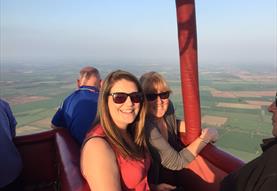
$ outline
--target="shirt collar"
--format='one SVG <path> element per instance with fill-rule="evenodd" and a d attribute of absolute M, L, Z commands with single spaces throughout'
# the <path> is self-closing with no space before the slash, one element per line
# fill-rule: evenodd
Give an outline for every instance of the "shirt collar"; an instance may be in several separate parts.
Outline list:
<path fill-rule="evenodd" d="M 87 90 L 95 92 L 99 92 L 99 89 L 95 86 L 81 86 L 80 85 L 79 90 Z"/>
<path fill-rule="evenodd" d="M 261 147 L 263 151 L 267 150 L 268 148 L 275 144 L 277 144 L 277 138 L 275 137 L 273 138 L 265 139 L 263 140 L 263 144 L 261 144 Z"/>

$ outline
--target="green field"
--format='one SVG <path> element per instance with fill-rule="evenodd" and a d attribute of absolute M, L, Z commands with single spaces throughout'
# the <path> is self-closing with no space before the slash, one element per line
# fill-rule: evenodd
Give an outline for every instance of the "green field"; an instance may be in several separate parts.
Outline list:
<path fill-rule="evenodd" d="M 219 102 L 230 103 L 237 103 L 246 104 L 247 100 L 270 102 L 274 96 L 246 97 L 212 97 L 212 90 L 225 91 L 252 91 L 256 92 L 265 91 L 276 91 L 276 82 L 272 81 L 259 81 L 255 78 L 249 80 L 241 79 L 236 72 L 228 72 L 221 69 L 209 72 L 207 68 L 200 70 L 199 76 L 200 86 L 201 113 L 203 118 L 206 115 L 226 118 L 227 120 L 224 124 L 219 126 L 203 123 L 201 127 L 213 127 L 217 128 L 220 134 L 220 138 L 216 145 L 222 149 L 233 154 L 246 161 L 248 161 L 259 155 L 261 151 L 259 145 L 262 139 L 271 136 L 271 114 L 268 113 L 265 105 L 258 109 L 230 108 L 217 106 Z M 9 64 L 2 73 L 0 84 L 1 87 L 0 96 L 9 101 L 18 123 L 17 129 L 20 135 L 20 128 L 31 127 L 46 129 L 50 127 L 50 120 L 58 107 L 66 96 L 75 89 L 75 80 L 78 76 L 80 65 L 70 65 L 62 64 L 57 67 L 50 67 L 46 65 L 23 65 Z M 110 71 L 121 68 L 132 72 L 139 77 L 143 72 L 155 70 L 163 74 L 168 81 L 173 92 L 171 98 L 174 104 L 178 118 L 183 118 L 182 99 L 180 84 L 179 68 L 175 66 L 159 67 L 155 65 L 140 66 L 140 67 L 116 65 L 107 65 L 103 64 L 98 66 L 103 78 Z M 274 75 L 274 74 L 257 71 L 252 70 L 249 76 Z M 29 96 L 42 96 L 44 100 L 36 100 L 25 102 Z M 13 101 L 16 97 L 17 102 Z"/>

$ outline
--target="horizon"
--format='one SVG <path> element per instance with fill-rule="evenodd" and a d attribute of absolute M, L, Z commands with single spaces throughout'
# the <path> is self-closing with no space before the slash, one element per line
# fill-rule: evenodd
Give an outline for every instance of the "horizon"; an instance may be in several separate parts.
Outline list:
<path fill-rule="evenodd" d="M 77 2 L 62 0 L 57 2 L 52 0 L 44 1 L 31 0 L 27 1 L 13 0 L 1 0 L 1 35 L 1 51 L 1 65 L 13 62 L 39 64 L 53 62 L 57 63 L 62 62 L 79 63 L 93 60 L 107 62 L 144 63 L 179 65 L 175 1 L 163 0 L 154 0 L 149 2 L 146 0 L 130 2 L 126 0 L 114 1 L 109 0 L 95 1 L 82 0 Z M 249 63 L 257 65 L 276 65 L 276 27 L 277 23 L 276 0 L 271 0 L 266 2 L 246 0 L 242 2 L 238 0 L 227 2 L 215 1 L 196 1 L 196 8 L 198 43 L 198 55 L 199 65 L 222 64 L 231 65 L 235 63 Z"/>

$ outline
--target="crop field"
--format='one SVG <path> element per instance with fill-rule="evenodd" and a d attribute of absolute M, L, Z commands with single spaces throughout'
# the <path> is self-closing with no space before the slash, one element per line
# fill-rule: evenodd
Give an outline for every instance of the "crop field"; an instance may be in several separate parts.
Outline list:
<path fill-rule="evenodd" d="M 271 114 L 267 112 L 267 107 L 272 101 L 276 90 L 276 86 L 273 73 L 256 70 L 237 69 L 226 71 L 222 68 L 217 70 L 212 66 L 213 71 L 208 68 L 200 68 L 199 73 L 202 128 L 211 127 L 217 128 L 220 134 L 220 138 L 216 144 L 220 148 L 235 155 L 244 160 L 248 161 L 259 155 L 261 151 L 259 145 L 262 139 L 271 136 Z M 50 67 L 46 65 L 24 65 L 8 64 L 1 73 L 0 84 L 1 89 L 0 96 L 10 103 L 13 111 L 18 123 L 17 128 L 17 134 L 20 135 L 42 131 L 50 129 L 51 119 L 55 112 L 66 96 L 75 90 L 76 86 L 75 81 L 78 76 L 80 65 L 60 65 L 57 67 Z M 137 67 L 120 65 L 100 65 L 95 66 L 100 70 L 103 78 L 109 72 L 115 69 L 124 69 L 134 73 L 138 77 L 145 72 L 150 71 L 157 71 L 163 74 L 167 79 L 172 90 L 171 99 L 175 107 L 177 118 L 183 118 L 182 101 L 179 68 L 167 66 L 165 67 L 159 67 L 156 65 L 148 65 Z"/>

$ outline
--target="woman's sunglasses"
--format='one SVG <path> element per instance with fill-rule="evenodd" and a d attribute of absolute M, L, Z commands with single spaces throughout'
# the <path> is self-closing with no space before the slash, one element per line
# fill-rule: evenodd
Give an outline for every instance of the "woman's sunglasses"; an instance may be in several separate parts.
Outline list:
<path fill-rule="evenodd" d="M 108 95 L 112 96 L 114 103 L 119 104 L 120 104 L 124 103 L 127 99 L 128 95 L 129 96 L 133 104 L 134 103 L 141 103 L 143 100 L 143 94 L 140 92 L 135 92 L 128 94 L 129 93 L 119 92 L 114 92 L 116 93 L 112 93 Z"/>
<path fill-rule="evenodd" d="M 159 95 L 160 99 L 168 99 L 170 94 L 170 92 L 168 91 L 165 92 L 162 92 L 158 94 L 152 93 L 154 94 L 147 94 L 146 97 L 148 101 L 152 101 L 156 100 Z"/>

